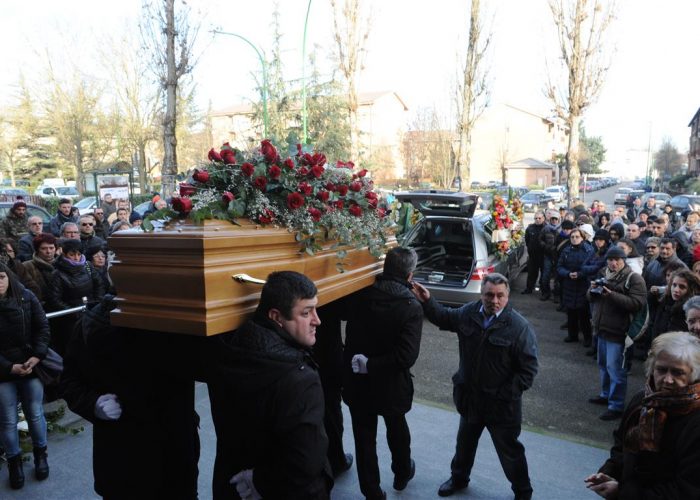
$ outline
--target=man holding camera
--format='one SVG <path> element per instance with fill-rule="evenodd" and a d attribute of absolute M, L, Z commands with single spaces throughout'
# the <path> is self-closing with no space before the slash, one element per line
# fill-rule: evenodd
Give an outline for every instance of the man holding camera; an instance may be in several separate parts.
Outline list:
<path fill-rule="evenodd" d="M 600 416 L 601 421 L 615 420 L 622 416 L 625 400 L 627 381 L 627 374 L 623 365 L 623 356 L 625 349 L 625 341 L 630 324 L 632 315 L 642 309 L 646 300 L 646 287 L 643 279 L 638 273 L 634 273 L 626 263 L 626 255 L 620 247 L 612 246 L 606 255 L 607 266 L 600 271 L 596 280 L 592 282 L 587 295 L 593 315 L 593 326 L 597 333 L 598 351 L 598 364 L 600 372 L 601 386 L 600 394 L 596 397 L 589 399 L 590 403 L 604 405 L 609 409 Z"/>

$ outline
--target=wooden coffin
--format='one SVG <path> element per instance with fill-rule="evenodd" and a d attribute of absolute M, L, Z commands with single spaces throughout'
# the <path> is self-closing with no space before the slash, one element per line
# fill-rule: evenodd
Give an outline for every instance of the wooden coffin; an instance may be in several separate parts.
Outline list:
<path fill-rule="evenodd" d="M 319 291 L 319 305 L 325 304 L 372 284 L 375 276 L 381 272 L 384 263 L 364 250 L 350 249 L 344 262 L 345 273 L 338 273 L 336 249 L 327 249 L 312 255 L 302 254 L 293 234 L 284 229 L 259 226 L 244 220 L 239 227 L 226 221 L 207 220 L 201 226 L 182 221 L 148 233 L 138 230 L 119 232 L 109 238 L 109 246 L 117 255 L 109 274 L 117 287 L 119 307 L 112 312 L 112 323 L 117 326 L 203 336 L 210 336 L 232 330 L 240 326 L 257 305 L 262 285 L 236 281 L 232 277 L 243 273 L 263 281 L 272 271 L 293 270 L 304 274 L 314 281 Z"/>

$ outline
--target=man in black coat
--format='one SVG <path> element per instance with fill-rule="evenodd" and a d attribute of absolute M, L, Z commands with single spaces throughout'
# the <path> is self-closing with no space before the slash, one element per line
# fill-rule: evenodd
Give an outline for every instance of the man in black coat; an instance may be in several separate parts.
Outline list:
<path fill-rule="evenodd" d="M 534 223 L 527 226 L 525 233 L 525 242 L 528 253 L 527 270 L 527 278 L 526 287 L 522 294 L 529 294 L 533 292 L 538 277 L 543 270 L 544 254 L 540 239 L 540 234 L 545 227 L 545 214 L 541 211 L 537 211 L 534 216 Z"/>
<path fill-rule="evenodd" d="M 376 450 L 378 415 L 383 417 L 387 431 L 387 440 L 392 456 L 393 488 L 402 491 L 415 473 L 415 462 L 411 459 L 410 432 L 405 416 L 411 407 L 414 389 L 410 369 L 416 361 L 419 353 L 423 318 L 422 307 L 412 293 L 410 281 L 417 262 L 416 252 L 411 249 L 398 247 L 388 251 L 384 265 L 384 270 L 373 286 L 361 291 L 350 299 L 344 356 L 344 399 L 350 408 L 355 444 L 360 489 L 367 499 L 386 499 L 386 493 L 381 489 Z"/>
<path fill-rule="evenodd" d="M 516 499 L 531 499 L 532 493 L 524 447 L 518 439 L 521 430 L 522 410 L 521 393 L 531 387 L 538 368 L 536 336 L 529 322 L 508 304 L 510 288 L 506 277 L 498 273 L 491 273 L 482 279 L 481 300 L 468 303 L 459 308 L 447 308 L 439 304 L 425 287 L 414 282 L 414 293 L 422 303 L 427 318 L 441 328 L 456 332 L 459 340 L 459 369 L 453 377 L 454 388 L 453 395 L 455 404 L 461 416 L 455 454 L 451 464 L 451 477 L 439 487 L 438 495 L 445 497 L 467 487 L 480 436 L 485 426 L 488 429 L 506 476 L 511 483 Z"/>
<path fill-rule="evenodd" d="M 262 498 L 294 500 L 328 500 L 333 482 L 327 456 L 328 441 L 324 428 L 324 398 L 316 363 L 311 359 L 310 350 L 316 340 L 316 328 L 320 323 L 316 311 L 317 289 L 311 280 L 296 272 L 283 271 L 269 274 L 254 317 L 233 333 L 213 337 L 208 362 L 213 366 L 217 376 L 208 382 L 212 415 L 217 437 L 217 448 L 213 484 L 213 499 Z"/>

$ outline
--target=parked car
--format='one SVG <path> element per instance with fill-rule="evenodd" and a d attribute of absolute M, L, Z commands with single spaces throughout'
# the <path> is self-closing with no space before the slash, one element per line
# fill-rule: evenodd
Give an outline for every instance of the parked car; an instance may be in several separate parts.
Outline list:
<path fill-rule="evenodd" d="M 519 200 L 522 202 L 524 211 L 536 211 L 540 209 L 545 210 L 548 206 L 549 202 L 555 203 L 553 196 L 541 190 L 533 190 L 523 195 Z"/>
<path fill-rule="evenodd" d="M 669 202 L 677 216 L 681 217 L 684 211 L 689 210 L 691 211 L 696 210 L 700 210 L 700 196 L 696 195 L 681 194 L 683 195 L 678 195 L 672 198 Z"/>
<path fill-rule="evenodd" d="M 81 196 L 78 191 L 75 187 L 67 186 L 55 186 L 55 187 L 43 185 L 38 187 L 35 191 L 35 195 L 41 196 L 43 198 L 57 197 L 60 198 L 67 198 L 71 200 L 75 200 Z"/>
<path fill-rule="evenodd" d="M 36 216 L 41 217 L 46 229 L 52 217 L 44 208 L 33 204 L 27 203 L 27 217 Z M 9 211 L 13 207 L 14 202 L 0 202 L 0 219 L 6 217 Z"/>
<path fill-rule="evenodd" d="M 82 215 L 86 213 L 92 213 L 97 206 L 97 200 L 95 196 L 84 198 L 75 203 L 74 202 L 74 207 L 78 208 L 80 214 Z"/>
<path fill-rule="evenodd" d="M 656 206 L 662 210 L 666 204 L 671 200 L 671 196 L 666 193 L 658 192 L 646 192 L 642 197 L 643 205 L 650 197 L 654 197 L 656 201 Z"/>
<path fill-rule="evenodd" d="M 415 281 L 425 286 L 438 301 L 449 304 L 462 304 L 479 298 L 482 278 L 490 273 L 497 272 L 514 278 L 523 266 L 525 258 L 524 244 L 513 249 L 505 262 L 490 252 L 490 237 L 483 228 L 490 219 L 490 213 L 475 214 L 478 195 L 471 193 L 430 190 L 396 193 L 397 200 L 411 204 L 424 215 L 404 236 L 401 245 L 413 248 L 418 255 L 418 263 L 413 275 Z"/>
<path fill-rule="evenodd" d="M 632 189 L 628 187 L 621 187 L 615 192 L 614 199 L 614 205 L 626 205 L 627 203 L 629 194 L 632 192 Z"/>
<path fill-rule="evenodd" d="M 489 210 L 492 204 L 493 200 L 494 193 L 490 191 L 479 191 L 472 193 L 477 196 L 477 205 L 476 210 Z"/>
<path fill-rule="evenodd" d="M 22 197 L 26 199 L 30 196 L 26 190 L 19 188 L 0 188 L 0 196 L 7 198 L 15 199 L 18 197 Z"/>
<path fill-rule="evenodd" d="M 640 189 L 632 189 L 628 195 L 627 197 L 627 201 L 626 205 L 628 208 L 633 206 L 634 200 L 638 198 L 642 199 L 642 197 L 645 193 L 645 191 Z"/>
<path fill-rule="evenodd" d="M 563 186 L 551 186 L 547 188 L 544 191 L 554 197 L 554 201 L 558 203 L 562 201 L 562 200 L 566 198 L 566 188 Z"/>

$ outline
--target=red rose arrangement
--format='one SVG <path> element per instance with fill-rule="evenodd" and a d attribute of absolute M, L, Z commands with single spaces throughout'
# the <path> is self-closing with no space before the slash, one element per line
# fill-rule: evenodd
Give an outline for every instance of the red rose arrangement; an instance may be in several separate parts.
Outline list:
<path fill-rule="evenodd" d="M 329 164 L 324 154 L 316 151 L 306 151 L 299 145 L 289 154 L 283 154 L 268 140 L 263 140 L 259 147 L 247 152 L 240 151 L 225 143 L 219 150 L 211 149 L 208 155 L 210 163 L 206 168 L 197 168 L 191 176 L 191 181 L 180 185 L 180 197 L 173 200 L 173 211 L 164 210 L 153 215 L 150 219 L 188 216 L 197 223 L 208 217 L 233 221 L 243 216 L 261 224 L 273 224 L 294 231 L 304 251 L 311 253 L 320 249 L 323 241 L 334 241 L 340 245 L 367 246 L 374 255 L 382 255 L 391 223 L 384 209 L 379 207 L 379 199 L 366 169 L 356 171 L 354 163 L 341 161 Z M 146 221 L 143 226 L 147 230 L 153 226 Z"/>
<path fill-rule="evenodd" d="M 491 219 L 484 226 L 486 230 L 491 236 L 492 251 L 502 260 L 506 260 L 511 249 L 522 244 L 524 232 L 522 225 L 522 205 L 519 199 L 509 196 L 509 202 L 505 202 L 501 196 L 495 195 L 490 210 Z"/>

